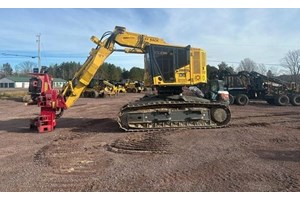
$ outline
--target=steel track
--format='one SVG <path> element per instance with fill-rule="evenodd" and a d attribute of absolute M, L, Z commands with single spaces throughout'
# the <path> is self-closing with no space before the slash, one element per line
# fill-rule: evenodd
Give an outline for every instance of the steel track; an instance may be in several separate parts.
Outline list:
<path fill-rule="evenodd" d="M 158 101 L 154 102 L 148 101 L 150 102 L 144 101 L 135 101 L 137 102 L 130 103 L 122 107 L 122 108 L 118 116 L 118 121 L 119 127 L 128 132 L 155 132 L 166 131 L 191 129 L 214 129 L 227 127 L 229 122 L 230 122 L 231 116 L 231 115 L 230 111 L 228 107 L 222 104 L 216 103 L 206 103 L 194 101 Z M 212 125 L 190 126 L 180 127 L 176 127 L 142 128 L 135 128 L 125 127 L 126 122 L 122 121 L 121 120 L 122 115 L 126 114 L 126 112 L 129 112 L 143 110 L 150 110 L 164 108 L 171 108 L 205 108 L 210 109 L 210 111 L 213 109 L 221 108 L 225 110 L 227 115 L 227 119 L 221 124 L 218 124 L 210 119 Z M 168 127 L 170 124 L 170 122 L 168 122 Z"/>

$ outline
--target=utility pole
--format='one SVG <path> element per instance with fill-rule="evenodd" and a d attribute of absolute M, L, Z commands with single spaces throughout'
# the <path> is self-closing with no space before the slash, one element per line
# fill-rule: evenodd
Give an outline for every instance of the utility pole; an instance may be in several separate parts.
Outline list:
<path fill-rule="evenodd" d="M 36 35 L 37 39 L 36 42 L 37 40 L 38 46 L 38 66 L 39 72 L 41 67 L 41 63 L 40 48 L 40 41 L 41 33 L 40 33 Z"/>

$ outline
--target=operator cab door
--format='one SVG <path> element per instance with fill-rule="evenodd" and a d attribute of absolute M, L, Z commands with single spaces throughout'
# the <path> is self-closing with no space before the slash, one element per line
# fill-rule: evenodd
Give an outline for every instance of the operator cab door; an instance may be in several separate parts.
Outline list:
<path fill-rule="evenodd" d="M 149 45 L 147 53 L 145 56 L 145 61 L 146 71 L 152 78 L 152 84 L 157 85 L 167 85 L 186 84 L 190 85 L 190 71 L 183 68 L 189 65 L 189 48 L 181 47 L 167 46 L 153 45 Z M 182 73 L 177 73 L 180 69 Z M 187 70 L 189 75 L 187 75 Z"/>

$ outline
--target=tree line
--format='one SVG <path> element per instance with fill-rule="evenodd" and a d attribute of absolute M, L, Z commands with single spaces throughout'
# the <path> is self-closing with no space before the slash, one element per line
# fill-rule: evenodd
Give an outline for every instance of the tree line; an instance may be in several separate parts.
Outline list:
<path fill-rule="evenodd" d="M 226 63 L 222 62 L 216 66 L 207 65 L 208 78 L 210 79 L 217 75 L 221 78 L 224 74 L 229 73 L 233 74 L 242 71 L 255 71 L 264 75 L 271 77 L 279 76 L 279 72 L 275 68 L 269 69 L 263 64 L 257 64 L 251 58 L 246 58 L 241 61 L 236 69 L 232 66 L 230 66 Z M 114 81 L 119 81 L 125 79 L 129 79 L 134 80 L 143 81 L 144 75 L 144 69 L 133 67 L 129 70 L 120 67 L 110 63 L 105 62 L 97 72 L 95 78 Z M 289 75 L 287 76 L 280 76 L 287 81 L 292 81 L 300 84 L 300 49 L 297 50 L 289 51 L 280 61 L 280 65 L 286 70 Z M 74 62 L 64 62 L 60 64 L 56 64 L 49 66 L 48 73 L 57 78 L 61 78 L 67 80 L 72 79 L 76 71 L 81 67 L 80 63 Z M 34 67 L 36 67 L 35 63 L 28 61 L 26 61 L 15 66 L 15 71 L 9 63 L 4 63 L 0 69 L 0 78 L 13 75 L 21 76 L 22 75 L 26 75 L 31 72 Z"/>
<path fill-rule="evenodd" d="M 137 67 L 133 67 L 129 70 L 116 66 L 113 64 L 105 62 L 100 68 L 97 72 L 94 77 L 105 80 L 114 81 L 120 81 L 126 79 L 136 80 L 139 81 L 143 81 L 144 75 L 144 69 Z M 56 78 L 61 78 L 65 80 L 69 80 L 73 78 L 74 74 L 83 66 L 78 62 L 65 62 L 58 64 L 51 65 L 47 68 L 47 72 L 51 75 Z M 15 76 L 25 76 L 32 71 L 33 68 L 37 67 L 36 64 L 28 61 L 16 65 L 14 71 L 9 63 L 5 63 L 0 69 L 0 78 L 14 75 Z"/>

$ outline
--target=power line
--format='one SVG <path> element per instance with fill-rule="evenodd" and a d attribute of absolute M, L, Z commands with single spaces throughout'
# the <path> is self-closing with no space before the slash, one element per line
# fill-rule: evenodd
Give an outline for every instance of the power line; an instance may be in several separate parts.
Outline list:
<path fill-rule="evenodd" d="M 8 56 L 22 57 L 28 57 L 33 58 L 33 59 L 37 57 L 37 56 L 24 55 L 16 54 L 2 53 L 1 54 L 1 55 Z"/>

